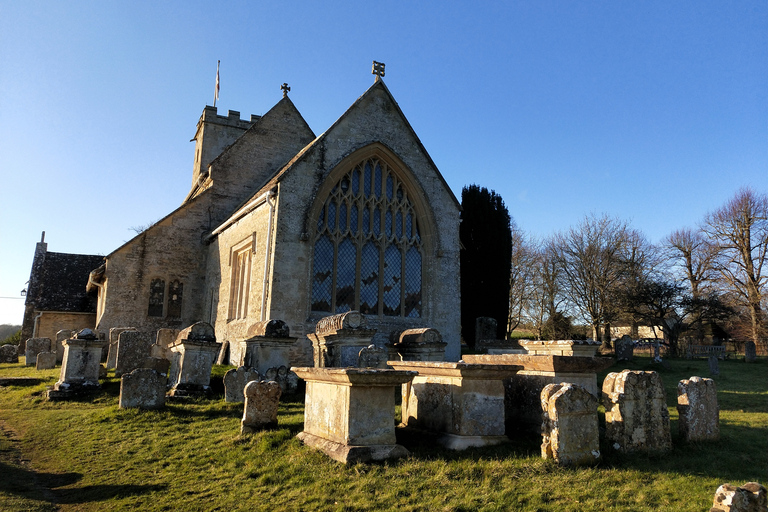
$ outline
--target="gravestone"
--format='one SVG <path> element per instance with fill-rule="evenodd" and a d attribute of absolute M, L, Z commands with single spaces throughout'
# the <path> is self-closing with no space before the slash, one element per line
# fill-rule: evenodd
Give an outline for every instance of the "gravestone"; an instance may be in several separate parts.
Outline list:
<path fill-rule="evenodd" d="M 271 368 L 278 368 L 282 366 L 290 366 L 291 351 L 296 347 L 297 338 L 290 336 L 290 328 L 284 321 L 277 319 L 256 322 L 248 327 L 246 339 L 231 343 L 229 351 L 229 363 L 236 366 L 243 366 L 254 369 L 263 375 Z"/>
<path fill-rule="evenodd" d="M 119 409 L 130 408 L 155 409 L 162 408 L 165 403 L 167 376 L 151 368 L 140 368 L 128 373 L 122 375 L 119 399 Z"/>
<path fill-rule="evenodd" d="M 543 412 L 541 455 L 545 459 L 553 459 L 560 465 L 589 465 L 597 463 L 600 459 L 598 418 L 597 413 L 598 399 L 583 387 L 572 383 L 553 383 L 544 387 L 541 394 L 541 405 Z"/>
<path fill-rule="evenodd" d="M 689 442 L 719 440 L 719 411 L 715 383 L 712 379 L 702 378 L 694 376 L 687 380 L 681 380 L 678 384 L 678 393 L 677 408 L 679 415 L 679 430 L 681 438 L 685 441 Z"/>
<path fill-rule="evenodd" d="M 662 360 L 660 354 L 660 343 L 658 339 L 656 339 L 653 344 L 653 361 L 657 363 L 661 363 Z"/>
<path fill-rule="evenodd" d="M 114 369 L 116 366 L 116 362 L 117 358 L 119 337 L 122 332 L 129 331 L 135 331 L 136 327 L 115 327 L 109 329 L 109 341 L 106 365 L 107 369 Z"/>
<path fill-rule="evenodd" d="M 225 401 L 230 402 L 241 403 L 245 401 L 244 389 L 247 384 L 252 381 L 258 381 L 260 378 L 259 373 L 253 369 L 240 366 L 238 369 L 231 369 L 225 373 L 223 380 L 225 388 Z"/>
<path fill-rule="evenodd" d="M 244 389 L 244 412 L 241 424 L 241 434 L 246 434 L 255 432 L 264 429 L 277 427 L 277 415 L 281 390 L 279 385 L 274 381 L 259 381 L 256 380 L 248 382 Z"/>
<path fill-rule="evenodd" d="M 724 484 L 719 487 L 716 492 L 713 501 L 713 505 L 709 512 L 768 512 L 768 492 L 765 487 L 756 482 L 749 482 L 740 487 L 729 484 Z"/>
<path fill-rule="evenodd" d="M 171 360 L 170 347 L 176 340 L 180 331 L 179 329 L 167 328 L 162 328 L 157 330 L 155 342 L 153 346 L 153 357 L 162 357 Z"/>
<path fill-rule="evenodd" d="M 37 355 L 42 352 L 51 352 L 51 339 L 46 337 L 42 338 L 31 338 L 26 341 L 25 358 L 26 366 L 32 366 L 36 365 Z"/>
<path fill-rule="evenodd" d="M 617 361 L 633 361 L 634 342 L 629 335 L 624 335 L 621 339 L 617 340 L 615 344 L 615 352 Z"/>
<path fill-rule="evenodd" d="M 475 343 L 488 340 L 497 340 L 497 320 L 491 317 L 477 317 L 475 324 Z"/>
<path fill-rule="evenodd" d="M 230 344 L 228 340 L 223 340 L 221 348 L 217 357 L 216 364 L 219 365 L 224 365 L 229 363 L 230 355 Z"/>
<path fill-rule="evenodd" d="M 51 351 L 55 351 L 57 355 L 57 363 L 61 363 L 63 359 L 64 349 L 63 342 L 73 336 L 73 331 L 68 329 L 59 330 L 56 334 L 55 349 Z"/>
<path fill-rule="evenodd" d="M 42 352 L 37 355 L 36 362 L 36 370 L 46 370 L 55 368 L 57 356 L 56 352 Z"/>
<path fill-rule="evenodd" d="M 387 350 L 371 344 L 367 347 L 362 348 L 359 353 L 358 362 L 358 368 L 374 368 L 387 369 Z"/>
<path fill-rule="evenodd" d="M 717 376 L 719 375 L 719 364 L 718 357 L 715 355 L 711 355 L 708 357 L 709 371 L 710 375 Z"/>
<path fill-rule="evenodd" d="M 216 342 L 214 329 L 210 324 L 203 322 L 198 322 L 180 332 L 175 342 L 170 346 L 171 362 L 170 379 L 172 387 L 170 395 L 175 397 L 205 394 L 210 392 L 210 379 L 212 367 L 222 345 Z"/>
<path fill-rule="evenodd" d="M 119 377 L 141 367 L 145 359 L 150 357 L 151 347 L 153 343 L 151 334 L 135 330 L 125 330 L 119 334 L 117 346 L 117 357 L 115 367 L 115 376 Z"/>
<path fill-rule="evenodd" d="M 18 346 L 11 344 L 8 344 L 0 346 L 0 363 L 9 363 L 16 364 L 19 362 L 18 357 Z"/>
<path fill-rule="evenodd" d="M 147 357 L 141 365 L 141 369 L 142 368 L 152 369 L 163 375 L 167 377 L 169 373 L 170 366 L 170 362 L 168 359 L 155 357 Z"/>
<path fill-rule="evenodd" d="M 626 452 L 642 451 L 647 452 L 666 452 L 672 449 L 670 430 L 670 423 L 663 385 L 658 373 L 651 371 L 642 371 L 624 370 L 621 372 L 608 374 L 603 382 L 602 397 L 605 410 L 606 438 L 611 446 L 617 451 Z"/>
<path fill-rule="evenodd" d="M 745 362 L 752 363 L 756 361 L 756 344 L 752 341 L 747 341 L 745 344 Z"/>

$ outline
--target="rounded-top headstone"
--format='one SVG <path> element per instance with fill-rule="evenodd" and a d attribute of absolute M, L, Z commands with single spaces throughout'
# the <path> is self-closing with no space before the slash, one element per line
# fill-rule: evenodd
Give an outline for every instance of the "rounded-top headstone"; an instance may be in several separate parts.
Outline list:
<path fill-rule="evenodd" d="M 290 330 L 288 325 L 285 321 L 278 319 L 272 319 L 263 321 L 256 322 L 249 327 L 247 333 L 247 337 L 260 336 L 278 338 L 286 338 L 290 336 Z"/>

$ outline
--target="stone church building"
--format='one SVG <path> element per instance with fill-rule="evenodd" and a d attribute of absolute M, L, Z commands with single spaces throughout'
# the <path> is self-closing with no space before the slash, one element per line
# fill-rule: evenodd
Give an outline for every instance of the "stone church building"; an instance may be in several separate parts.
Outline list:
<path fill-rule="evenodd" d="M 433 327 L 442 333 L 448 361 L 460 358 L 459 204 L 383 81 L 379 77 L 325 133 L 315 135 L 286 93 L 265 115 L 242 120 L 238 111 L 219 116 L 215 107 L 205 107 L 197 126 L 191 189 L 181 206 L 105 257 L 103 265 L 89 273 L 88 290 L 97 293 L 96 328 L 105 333 L 109 328 L 131 326 L 148 331 L 169 327 L 182 328 L 202 320 L 214 325 L 218 341 L 243 341 L 256 321 L 283 319 L 298 340 L 292 364 L 312 364 L 312 346 L 305 334 L 313 332 L 318 318 L 355 309 L 365 315 L 369 327 L 377 329 L 375 340 L 380 346 L 389 341 L 390 332 L 416 327 Z"/>

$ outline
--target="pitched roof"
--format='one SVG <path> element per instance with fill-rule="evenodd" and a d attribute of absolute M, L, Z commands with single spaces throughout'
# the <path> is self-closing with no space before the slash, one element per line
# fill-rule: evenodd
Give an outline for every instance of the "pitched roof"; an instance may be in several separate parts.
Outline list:
<path fill-rule="evenodd" d="M 49 311 L 96 313 L 96 304 L 92 297 L 86 293 L 86 286 L 91 271 L 103 264 L 104 256 L 46 252 L 42 267 L 40 271 L 37 289 L 33 292 L 35 296 L 31 298 L 36 310 Z"/>

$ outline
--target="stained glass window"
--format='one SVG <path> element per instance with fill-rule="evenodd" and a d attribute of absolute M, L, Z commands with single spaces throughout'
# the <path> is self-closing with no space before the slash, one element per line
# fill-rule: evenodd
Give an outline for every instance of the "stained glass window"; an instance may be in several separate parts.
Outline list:
<path fill-rule="evenodd" d="M 355 309 L 365 314 L 391 316 L 420 317 L 422 313 L 422 273 L 423 247 L 414 206 L 397 171 L 378 158 L 367 158 L 336 182 L 319 213 L 316 223 L 317 229 L 314 240 L 313 270 L 311 285 L 311 309 L 316 312 L 339 313 Z"/>

